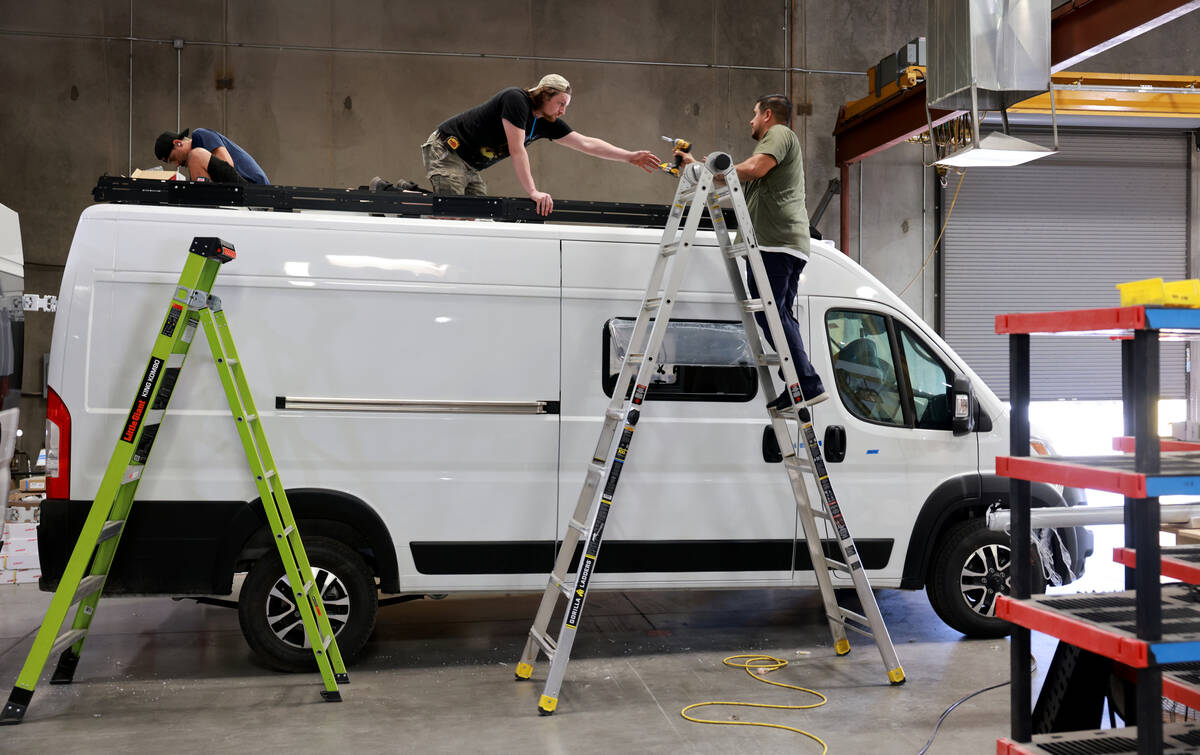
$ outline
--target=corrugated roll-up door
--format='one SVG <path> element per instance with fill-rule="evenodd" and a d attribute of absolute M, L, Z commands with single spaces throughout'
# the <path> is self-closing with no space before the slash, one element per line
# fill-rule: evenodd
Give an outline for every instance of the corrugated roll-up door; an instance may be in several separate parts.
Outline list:
<path fill-rule="evenodd" d="M 1177 280 L 1187 277 L 1187 142 L 1178 131 L 1060 131 L 1060 153 L 1021 166 L 968 168 L 943 240 L 944 287 L 943 334 L 948 342 L 1002 399 L 1007 400 L 1009 379 L 1008 338 L 994 332 L 994 315 L 1002 313 L 1112 307 L 1120 305 L 1115 283 L 1154 277 Z M 1033 400 L 1121 398 L 1119 343 L 1102 337 L 1034 336 L 1031 342 L 1031 387 Z M 1165 399 L 1185 396 L 1185 357 L 1182 343 L 1162 344 L 1160 392 Z M 953 198 L 959 175 L 951 171 L 942 197 L 943 214 Z M 1044 144 L 1053 143 L 1049 132 L 1013 134 Z"/>

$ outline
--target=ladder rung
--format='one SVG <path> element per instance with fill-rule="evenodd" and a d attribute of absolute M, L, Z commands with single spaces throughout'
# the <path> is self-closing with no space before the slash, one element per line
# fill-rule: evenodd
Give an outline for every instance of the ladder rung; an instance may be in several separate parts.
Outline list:
<path fill-rule="evenodd" d="M 786 456 L 783 461 L 785 467 L 797 469 L 803 472 L 808 472 L 810 469 L 807 459 L 803 459 L 795 454 L 793 454 Z"/>
<path fill-rule="evenodd" d="M 315 584 L 315 580 L 310 580 L 305 583 L 302 589 L 302 593 L 307 596 L 312 589 L 314 588 Z"/>
<path fill-rule="evenodd" d="M 869 628 L 870 622 L 866 617 L 852 610 L 843 607 L 839 607 L 840 614 L 842 619 L 849 619 L 858 623 Z"/>
<path fill-rule="evenodd" d="M 743 242 L 738 242 L 740 243 L 733 244 L 726 254 L 728 258 L 733 259 L 746 256 L 749 251 L 748 245 Z"/>
<path fill-rule="evenodd" d="M 652 311 L 656 309 L 663 303 L 663 297 L 655 297 L 646 300 L 643 306 L 643 311 Z"/>
<path fill-rule="evenodd" d="M 270 479 L 276 476 L 277 473 L 275 469 L 270 469 L 265 472 L 264 479 Z"/>
<path fill-rule="evenodd" d="M 587 525 L 573 518 L 568 521 L 568 527 L 582 534 L 586 534 L 587 530 Z"/>
<path fill-rule="evenodd" d="M 644 359 L 644 353 L 628 353 L 626 357 L 626 361 L 630 364 L 641 365 Z"/>
<path fill-rule="evenodd" d="M 603 462 L 592 461 L 588 466 L 587 475 L 589 479 L 597 480 L 602 477 L 606 469 L 606 464 Z"/>
<path fill-rule="evenodd" d="M 295 525 L 288 525 L 278 536 L 279 539 L 287 538 L 295 529 Z"/>
<path fill-rule="evenodd" d="M 123 529 L 124 524 L 124 520 L 109 520 L 103 525 L 97 540 L 97 545 L 120 534 Z"/>
<path fill-rule="evenodd" d="M 620 421 L 624 417 L 622 409 L 618 408 L 611 408 L 606 409 L 605 414 L 606 419 Z"/>
<path fill-rule="evenodd" d="M 571 585 L 564 581 L 556 580 L 555 580 L 560 592 L 567 598 L 570 599 L 573 594 L 573 589 Z"/>
<path fill-rule="evenodd" d="M 105 580 L 105 575 L 92 575 L 81 580 L 73 597 L 71 602 L 72 606 L 101 589 Z"/>
<path fill-rule="evenodd" d="M 680 245 L 678 241 L 671 241 L 663 244 L 660 249 L 660 255 L 664 257 L 672 256 L 677 253 Z"/>
<path fill-rule="evenodd" d="M 166 363 L 166 369 L 174 369 L 181 368 L 185 362 L 186 355 L 182 353 L 173 353 L 168 356 Z"/>
<path fill-rule="evenodd" d="M 144 464 L 132 464 L 126 468 L 126 472 L 123 478 L 122 485 L 128 484 L 135 481 L 139 480 L 144 470 Z"/>
<path fill-rule="evenodd" d="M 250 415 L 246 415 L 244 419 L 248 422 L 253 422 L 257 420 L 257 415 L 251 414 Z"/>
<path fill-rule="evenodd" d="M 832 559 L 826 558 L 826 561 L 830 568 L 850 574 L 851 571 L 848 565 L 843 562 L 837 561 Z"/>
<path fill-rule="evenodd" d="M 553 660 L 554 655 L 557 649 L 557 643 L 552 639 L 536 629 L 531 628 L 530 632 L 530 636 L 534 641 L 539 646 L 549 659 Z"/>
<path fill-rule="evenodd" d="M 165 411 L 162 409 L 153 409 L 146 411 L 143 422 L 145 427 L 161 424 Z"/>
<path fill-rule="evenodd" d="M 823 509 L 819 509 L 814 507 L 810 507 L 811 512 L 815 518 L 831 521 L 832 519 L 830 515 Z"/>
<path fill-rule="evenodd" d="M 51 647 L 50 654 L 52 656 L 56 655 L 66 648 L 74 644 L 85 636 L 88 631 L 85 629 L 72 629 L 57 638 Z"/>
<path fill-rule="evenodd" d="M 226 357 L 225 362 L 230 366 L 235 366 L 239 364 L 239 360 L 232 358 Z"/>
<path fill-rule="evenodd" d="M 765 305 L 762 299 L 748 299 L 741 302 L 743 311 L 750 313 L 761 312 L 765 311 Z"/>
<path fill-rule="evenodd" d="M 329 646 L 332 642 L 335 636 L 331 633 L 331 634 L 323 638 L 322 643 L 322 649 L 323 651 L 327 650 Z"/>
<path fill-rule="evenodd" d="M 764 366 L 777 366 L 781 364 L 780 356 L 776 353 L 767 354 L 765 353 L 759 357 L 758 364 Z"/>

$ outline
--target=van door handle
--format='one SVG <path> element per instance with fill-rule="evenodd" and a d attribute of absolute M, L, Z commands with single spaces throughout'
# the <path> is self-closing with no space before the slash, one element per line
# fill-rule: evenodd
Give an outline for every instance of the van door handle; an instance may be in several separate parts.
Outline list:
<path fill-rule="evenodd" d="M 831 425 L 826 428 L 823 445 L 824 449 L 824 455 L 827 462 L 832 463 L 838 463 L 843 461 L 845 457 L 847 445 L 845 429 L 839 425 Z"/>

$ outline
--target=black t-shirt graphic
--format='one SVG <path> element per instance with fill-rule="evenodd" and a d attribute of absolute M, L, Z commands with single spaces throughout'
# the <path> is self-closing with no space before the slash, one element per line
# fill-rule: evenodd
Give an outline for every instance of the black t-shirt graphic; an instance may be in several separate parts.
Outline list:
<path fill-rule="evenodd" d="M 481 170 L 509 156 L 507 138 L 501 119 L 507 120 L 525 132 L 525 145 L 541 138 L 558 139 L 572 132 L 572 128 L 560 119 L 553 122 L 534 116 L 532 100 L 524 90 L 514 87 L 501 91 L 484 103 L 463 112 L 438 125 L 438 131 L 446 136 L 450 147 L 474 169 Z"/>

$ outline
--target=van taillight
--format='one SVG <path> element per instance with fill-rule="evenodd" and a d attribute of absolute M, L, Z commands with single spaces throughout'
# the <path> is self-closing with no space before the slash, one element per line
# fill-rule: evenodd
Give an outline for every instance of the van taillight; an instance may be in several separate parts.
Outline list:
<path fill-rule="evenodd" d="M 57 393 L 52 388 L 48 390 L 46 433 L 46 498 L 57 499 L 70 499 L 71 418 L 68 409 Z"/>

